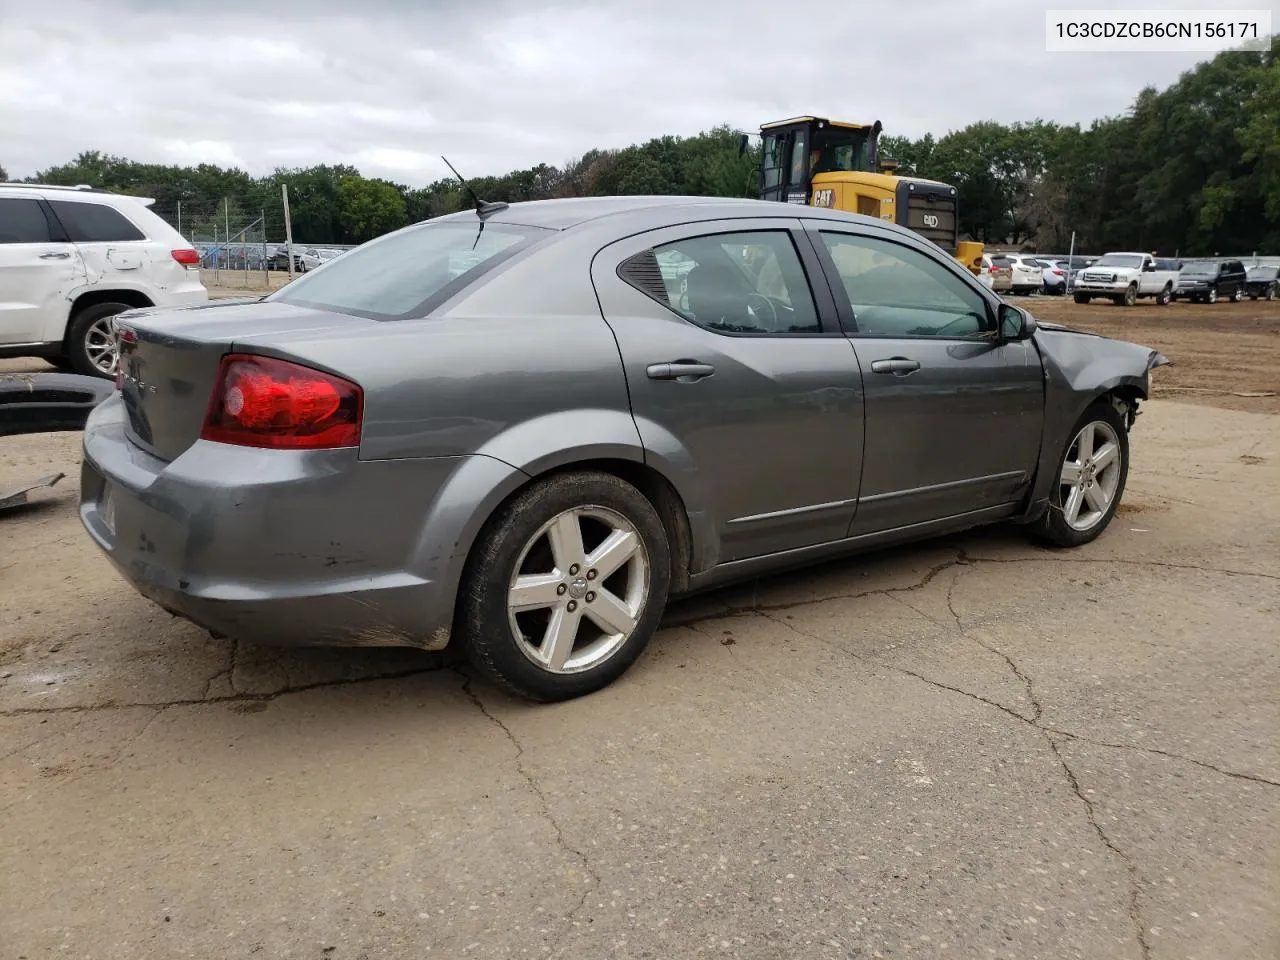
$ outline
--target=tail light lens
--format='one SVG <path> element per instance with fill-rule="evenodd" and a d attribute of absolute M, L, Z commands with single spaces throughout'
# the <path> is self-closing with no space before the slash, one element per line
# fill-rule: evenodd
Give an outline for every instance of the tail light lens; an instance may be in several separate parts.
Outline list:
<path fill-rule="evenodd" d="M 200 263 L 200 255 L 195 249 L 187 248 L 181 249 L 173 249 L 170 254 L 176 262 L 184 266 L 193 266 Z"/>
<path fill-rule="evenodd" d="M 268 357 L 232 353 L 223 358 L 200 438 L 229 444 L 278 449 L 321 449 L 359 446 L 364 392 L 350 381 L 299 364 Z"/>

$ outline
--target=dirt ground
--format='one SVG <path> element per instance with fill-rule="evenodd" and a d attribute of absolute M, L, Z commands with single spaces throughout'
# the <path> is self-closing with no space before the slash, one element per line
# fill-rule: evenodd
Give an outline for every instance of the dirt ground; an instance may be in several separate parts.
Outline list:
<path fill-rule="evenodd" d="M 142 600 L 114 573 L 78 525 L 78 434 L 0 438 L 0 486 L 62 470 L 67 479 L 0 518 L 0 935 L 0 959 L 342 958 L 466 957 L 851 960 L 875 957 L 1140 960 L 1275 960 L 1280 950 L 1280 426 L 1275 398 L 1234 395 L 1278 390 L 1277 305 L 1091 307 L 1033 297 L 1036 314 L 1157 346 L 1172 357 L 1133 431 L 1133 468 L 1118 519 L 1099 541 L 1075 551 L 1044 551 L 1004 526 L 758 581 L 675 605 L 648 651 L 618 684 L 574 703 L 538 708 L 505 697 L 448 659 L 395 650 L 285 650 L 219 641 Z"/>

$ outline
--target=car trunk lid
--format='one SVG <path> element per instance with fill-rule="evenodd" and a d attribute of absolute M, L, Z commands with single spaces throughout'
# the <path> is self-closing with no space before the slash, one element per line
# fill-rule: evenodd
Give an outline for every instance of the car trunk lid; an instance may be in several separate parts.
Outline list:
<path fill-rule="evenodd" d="M 332 328 L 376 324 L 374 321 L 282 303 L 261 301 L 240 301 L 131 312 L 115 318 L 120 340 L 120 387 L 128 418 L 127 435 L 134 444 L 152 455 L 167 461 L 177 458 L 199 438 L 219 371 L 222 357 L 238 349 L 238 344 L 267 338 L 279 344 Z"/>

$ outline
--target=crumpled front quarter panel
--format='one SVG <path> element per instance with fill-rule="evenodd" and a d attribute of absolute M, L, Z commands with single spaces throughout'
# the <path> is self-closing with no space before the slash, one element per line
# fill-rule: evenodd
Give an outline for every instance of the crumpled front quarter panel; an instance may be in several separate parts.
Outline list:
<path fill-rule="evenodd" d="M 1045 431 L 1038 474 L 1032 502 L 1047 497 L 1070 431 L 1087 407 L 1100 396 L 1121 387 L 1134 389 L 1142 400 L 1150 395 L 1150 368 L 1169 362 L 1158 351 L 1136 344 L 1041 323 L 1035 335 L 1035 344 L 1041 355 L 1046 381 Z"/>

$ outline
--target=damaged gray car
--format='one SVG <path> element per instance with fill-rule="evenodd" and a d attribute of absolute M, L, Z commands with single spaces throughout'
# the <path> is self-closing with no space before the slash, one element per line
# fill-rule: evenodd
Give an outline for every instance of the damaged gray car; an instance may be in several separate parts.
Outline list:
<path fill-rule="evenodd" d="M 90 536 L 142 595 L 220 635 L 267 643 L 461 647 L 480 670 L 521 696 L 545 702 L 597 691 L 623 674 L 649 642 L 669 598 L 788 568 L 1000 521 L 1019 522 L 1048 544 L 1073 547 L 1097 538 L 1115 515 L 1129 471 L 1129 433 L 1162 355 L 1143 347 L 1044 324 L 989 291 L 942 249 L 900 227 L 867 217 L 772 202 L 686 197 L 618 197 L 488 204 L 402 229 L 357 248 L 259 301 L 134 311 L 117 323 L 121 361 L 117 393 L 93 411 L 85 428 L 81 516 Z"/>

